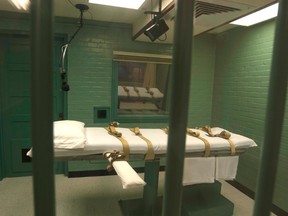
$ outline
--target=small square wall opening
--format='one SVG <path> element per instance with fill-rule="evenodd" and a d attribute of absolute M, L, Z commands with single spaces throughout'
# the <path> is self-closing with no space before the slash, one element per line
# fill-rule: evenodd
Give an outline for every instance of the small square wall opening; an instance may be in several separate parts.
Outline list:
<path fill-rule="evenodd" d="M 21 153 L 22 163 L 28 163 L 32 162 L 32 161 L 31 157 L 27 156 L 27 152 L 31 149 L 28 149 L 24 148 L 26 149 L 21 149 Z"/>
<path fill-rule="evenodd" d="M 94 107 L 94 123 L 102 123 L 109 122 L 110 120 L 110 108 L 106 107 Z"/>
<path fill-rule="evenodd" d="M 106 119 L 107 117 L 107 110 L 97 110 L 97 119 Z"/>

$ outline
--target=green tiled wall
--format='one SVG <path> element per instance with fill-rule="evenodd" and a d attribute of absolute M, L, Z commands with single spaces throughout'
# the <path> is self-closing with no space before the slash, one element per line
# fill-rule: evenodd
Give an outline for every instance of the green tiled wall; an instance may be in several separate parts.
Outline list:
<path fill-rule="evenodd" d="M 260 151 L 263 141 L 264 122 L 273 44 L 274 29 L 275 23 L 271 21 L 254 27 L 235 29 L 216 36 L 202 35 L 195 38 L 193 50 L 191 85 L 190 94 L 188 126 L 193 127 L 210 123 L 250 137 L 256 141 L 259 146 L 240 156 L 239 171 L 237 177 L 237 181 L 251 189 L 255 190 Z M 68 76 L 71 89 L 68 94 L 68 118 L 83 121 L 89 126 L 93 126 L 93 107 L 111 107 L 112 56 L 112 50 L 118 50 L 136 52 L 171 54 L 173 47 L 167 44 L 157 44 L 131 41 L 131 29 L 129 25 L 95 22 L 84 20 L 84 26 L 72 42 L 68 52 Z M 288 157 L 288 136 L 284 132 L 288 131 L 288 117 L 286 104 L 286 110 L 281 147 L 281 153 L 274 199 L 275 204 L 288 212 L 286 202 L 288 199 L 288 175 L 287 171 Z M 8 16 L 1 14 L 0 31 L 5 32 L 25 33 L 29 32 L 29 22 L 21 16 Z M 57 19 L 55 26 L 55 33 L 67 34 L 69 39 L 77 27 L 77 19 Z M 85 169 L 86 165 L 81 163 L 78 168 Z M 153 124 L 154 127 L 162 127 L 164 124 Z M 77 165 L 73 165 L 73 169 L 77 169 Z M 129 126 L 128 123 L 122 126 Z"/>
<path fill-rule="evenodd" d="M 172 54 L 172 45 L 168 44 L 164 44 L 137 42 L 131 40 L 131 30 L 130 26 L 113 24 L 94 23 L 92 24 L 84 24 L 83 28 L 78 34 L 72 42 L 68 50 L 68 74 L 70 89 L 68 96 L 68 119 L 77 119 L 84 122 L 89 126 L 98 125 L 93 123 L 93 107 L 110 107 L 111 103 L 112 63 L 112 51 L 117 50 L 134 52 L 164 54 Z M 194 126 L 198 126 L 204 124 L 210 124 L 211 119 L 212 95 L 213 88 L 214 66 L 215 47 L 214 36 L 205 36 L 197 37 L 194 44 L 193 67 L 191 89 L 191 93 L 189 120 L 189 125 Z M 57 24 L 57 28 L 61 34 L 64 28 L 65 32 L 71 34 L 75 28 L 75 25 L 67 24 Z M 154 128 L 163 124 L 154 124 Z M 151 124 L 145 125 L 150 126 Z"/>
<path fill-rule="evenodd" d="M 159 54 L 172 54 L 174 47 L 170 44 L 164 44 L 137 42 L 131 40 L 132 30 L 130 25 L 122 24 L 95 22 L 88 20 L 84 20 L 84 25 L 71 43 L 68 49 L 67 60 L 68 68 L 67 72 L 68 76 L 68 81 L 71 90 L 67 93 L 68 103 L 68 119 L 73 119 L 85 122 L 87 126 L 95 126 L 102 125 L 102 123 L 95 124 L 93 115 L 94 107 L 111 107 L 112 65 L 112 51 L 115 50 Z M 188 123 L 190 128 L 211 123 L 213 83 L 214 76 L 215 36 L 204 35 L 194 39 L 193 62 L 192 68 L 193 72 L 191 79 L 191 91 L 190 89 L 191 100 L 186 102 L 190 105 Z M 0 31 L 5 32 L 25 33 L 29 32 L 29 27 L 28 16 L 20 16 L 8 13 L 3 15 L 0 24 Z M 55 33 L 67 35 L 69 40 L 77 28 L 78 19 L 68 19 L 56 18 L 55 29 Z M 145 123 L 142 127 L 162 127 L 168 125 L 165 123 Z M 71 162 L 71 169 L 77 169 L 77 163 Z M 79 169 L 85 169 L 83 163 L 79 163 Z M 91 169 L 91 164 L 87 164 L 87 168 Z M 120 126 L 129 127 L 127 123 Z M 179 107 L 179 112 L 181 111 L 181 107 Z"/>
<path fill-rule="evenodd" d="M 112 54 L 113 50 L 119 50 L 123 51 L 153 53 L 166 54 L 170 54 L 172 49 L 171 45 L 164 44 L 164 45 L 131 41 L 131 28 L 127 25 L 123 25 L 96 23 L 91 24 L 86 24 L 76 36 L 69 47 L 68 54 L 68 78 L 71 91 L 68 92 L 68 119 L 77 119 L 84 122 L 90 126 L 94 125 L 93 120 L 93 107 L 111 107 L 111 103 L 112 71 Z M 59 24 L 59 28 L 61 29 L 65 28 L 70 34 L 75 28 L 75 26 L 68 24 Z"/>
<path fill-rule="evenodd" d="M 213 87 L 214 78 L 215 56 L 216 48 L 215 37 L 212 35 L 203 35 L 198 37 L 194 40 L 192 62 L 192 71 L 190 87 L 189 115 L 188 124 L 189 127 L 197 127 L 211 124 L 212 107 Z"/>
<path fill-rule="evenodd" d="M 68 93 L 68 119 L 76 119 L 84 122 L 89 126 L 93 126 L 93 107 L 111 107 L 112 60 L 112 51 L 115 50 L 159 54 L 172 54 L 174 47 L 170 44 L 163 44 L 131 41 L 132 32 L 131 25 L 99 22 L 93 22 L 89 20 L 84 20 L 84 26 L 72 41 L 67 52 L 67 59 L 68 67 L 67 71 L 69 84 L 71 89 Z M 192 127 L 210 123 L 212 111 L 212 99 L 214 76 L 215 44 L 215 37 L 210 35 L 204 35 L 195 38 L 194 42 L 193 59 L 190 95 L 192 99 L 188 102 L 190 107 L 188 125 Z M 12 13 L 3 12 L 1 16 L 0 27 L 0 31 L 18 34 L 25 34 L 29 33 L 29 16 L 25 16 Z M 54 33 L 67 35 L 68 40 L 73 35 L 77 28 L 78 19 L 68 19 L 56 18 L 55 28 Z M 156 127 L 163 124 L 153 124 Z"/>
<path fill-rule="evenodd" d="M 131 31 L 130 26 L 124 25 L 103 25 L 103 23 L 95 23 L 92 25 L 87 23 L 72 42 L 68 52 L 68 73 L 70 89 L 68 96 L 68 118 L 83 121 L 89 126 L 102 126 L 104 123 L 95 124 L 93 121 L 93 109 L 100 106 L 110 107 L 111 103 L 112 65 L 112 51 L 117 50 L 146 53 L 167 54 L 172 54 L 173 45 L 165 44 L 148 43 L 131 41 Z M 207 35 L 205 36 L 197 37 L 194 44 L 193 61 L 193 69 L 191 81 L 191 100 L 186 102 L 190 105 L 189 114 L 189 126 L 193 127 L 206 124 L 210 124 L 212 111 L 212 101 L 214 70 L 215 48 L 215 37 Z M 69 169 L 76 171 L 84 169 L 86 163 L 69 162 Z M 58 24 L 57 29 L 64 29 L 71 34 L 76 26 L 69 24 Z M 142 123 L 139 127 L 165 127 L 167 123 Z M 97 167 L 97 164 L 92 164 L 87 163 L 87 169 L 91 169 L 91 166 Z M 125 123 L 120 125 L 127 128 L 130 123 Z M 178 111 L 181 112 L 181 106 Z"/>
<path fill-rule="evenodd" d="M 267 103 L 268 89 L 272 56 L 275 22 L 272 21 L 247 28 L 240 27 L 217 36 L 217 44 L 214 91 L 213 100 L 213 111 L 212 120 L 213 124 L 226 128 L 254 139 L 259 147 L 250 150 L 241 156 L 237 176 L 237 181 L 249 188 L 255 191 L 258 170 L 260 159 L 260 153 L 263 142 L 265 118 L 265 112 Z M 277 179 L 274 198 L 274 203 L 281 208 L 288 211 L 287 205 L 288 195 L 288 141 L 287 128 L 288 120 L 287 116 L 288 114 L 287 99 L 286 101 L 286 114 L 284 122 Z"/>

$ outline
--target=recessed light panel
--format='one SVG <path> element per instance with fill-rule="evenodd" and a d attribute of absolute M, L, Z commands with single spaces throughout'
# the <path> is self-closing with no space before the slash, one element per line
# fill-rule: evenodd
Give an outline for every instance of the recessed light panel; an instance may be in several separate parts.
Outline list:
<path fill-rule="evenodd" d="M 270 6 L 256 12 L 248 15 L 244 17 L 234 21 L 230 23 L 230 24 L 246 26 L 250 26 L 267 20 L 271 19 L 277 16 L 278 10 L 278 3 L 277 3 Z"/>
<path fill-rule="evenodd" d="M 18 9 L 21 10 L 28 10 L 30 5 L 30 1 L 28 0 L 10 0 L 8 1 Z"/>
<path fill-rule="evenodd" d="M 89 0 L 89 3 L 99 4 L 109 6 L 119 7 L 131 9 L 139 9 L 144 2 L 146 0 Z"/>

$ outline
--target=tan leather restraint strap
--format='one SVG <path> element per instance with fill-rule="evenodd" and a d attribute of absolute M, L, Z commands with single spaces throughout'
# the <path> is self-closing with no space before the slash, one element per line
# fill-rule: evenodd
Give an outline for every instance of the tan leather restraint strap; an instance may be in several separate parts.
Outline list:
<path fill-rule="evenodd" d="M 154 97 L 154 92 L 149 89 L 151 88 L 147 87 L 146 86 L 147 93 L 149 93 L 152 97 L 153 99 Z"/>
<path fill-rule="evenodd" d="M 167 135 L 169 130 L 168 128 L 168 127 L 162 129 Z"/>
<path fill-rule="evenodd" d="M 210 126 L 206 125 L 205 126 L 198 128 L 200 127 L 196 127 L 196 129 L 201 130 L 208 133 L 209 136 L 214 137 L 216 136 L 212 133 L 211 128 Z"/>
<path fill-rule="evenodd" d="M 200 137 L 200 133 L 192 131 L 191 129 L 187 129 L 187 134 L 195 137 L 203 141 L 205 145 L 205 148 L 204 157 L 206 157 L 210 156 L 210 150 L 211 152 L 210 144 L 207 140 L 202 137 Z M 168 134 L 169 129 L 167 128 L 169 127 L 161 129 L 167 134 Z"/>
<path fill-rule="evenodd" d="M 118 151 L 114 151 L 112 152 L 106 152 L 103 154 L 105 158 L 109 160 L 110 163 L 109 164 L 107 167 L 107 169 L 109 172 L 115 169 L 113 167 L 113 162 L 116 161 L 120 161 L 125 159 L 125 157 L 124 153 Z"/>
<path fill-rule="evenodd" d="M 230 146 L 231 155 L 235 155 L 236 153 L 235 145 L 230 138 L 231 136 L 232 135 L 228 132 L 224 130 L 219 134 L 213 134 L 211 130 L 210 126 L 206 126 L 208 125 L 205 126 L 200 128 L 195 128 L 206 132 L 207 132 L 210 137 L 219 137 L 225 139 L 229 142 Z"/>
<path fill-rule="evenodd" d="M 231 155 L 235 155 L 236 153 L 235 145 L 230 138 L 231 136 L 231 134 L 230 133 L 226 131 L 223 131 L 219 134 L 214 135 L 217 137 L 220 137 L 227 140 L 229 142 L 230 146 Z"/>
<path fill-rule="evenodd" d="M 136 88 L 138 87 L 134 87 L 134 90 L 137 94 L 139 98 L 140 96 L 140 94 L 138 89 Z"/>
<path fill-rule="evenodd" d="M 202 137 L 201 137 L 199 132 L 192 131 L 192 130 L 188 128 L 187 130 L 187 134 L 191 136 L 195 137 L 203 141 L 205 145 L 205 148 L 204 157 L 209 157 L 210 155 L 211 147 L 210 149 L 210 144 L 207 140 Z"/>
<path fill-rule="evenodd" d="M 117 131 L 116 130 L 114 126 L 110 125 L 104 129 L 106 129 L 110 135 L 114 136 L 120 140 L 122 144 L 123 148 L 123 151 L 125 156 L 125 160 L 128 160 L 129 158 L 130 150 L 128 142 L 123 138 L 122 137 L 122 133 L 121 133 Z"/>
<path fill-rule="evenodd" d="M 130 97 L 129 89 L 125 86 L 123 86 L 124 91 L 126 92 L 128 97 Z"/>
<path fill-rule="evenodd" d="M 142 139 L 147 143 L 147 152 L 145 158 L 145 160 L 154 160 L 155 156 L 153 148 L 152 142 L 142 135 L 139 128 L 137 127 L 135 128 L 131 128 L 130 130 L 135 133 L 135 135 L 139 136 Z"/>

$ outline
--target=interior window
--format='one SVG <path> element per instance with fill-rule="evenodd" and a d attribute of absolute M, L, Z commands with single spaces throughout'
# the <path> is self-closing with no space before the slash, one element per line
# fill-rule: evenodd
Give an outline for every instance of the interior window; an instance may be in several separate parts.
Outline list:
<path fill-rule="evenodd" d="M 127 60 L 126 61 L 120 60 L 114 60 L 115 68 L 114 66 L 116 81 L 115 83 L 118 88 L 115 88 L 116 96 L 114 97 L 117 102 L 115 103 L 117 119 L 121 118 L 130 117 L 132 121 L 136 116 L 140 118 L 144 118 L 148 116 L 154 116 L 156 121 L 159 117 L 166 117 L 167 120 L 169 101 L 169 77 L 171 66 L 171 64 L 166 62 L 162 62 Z"/>

